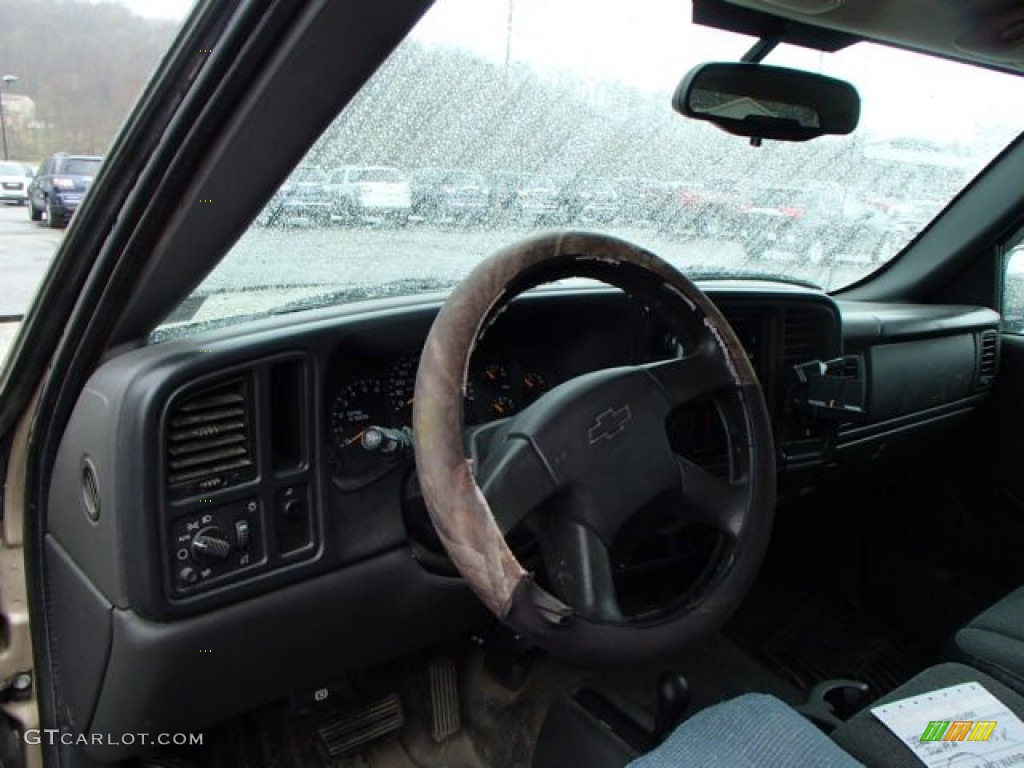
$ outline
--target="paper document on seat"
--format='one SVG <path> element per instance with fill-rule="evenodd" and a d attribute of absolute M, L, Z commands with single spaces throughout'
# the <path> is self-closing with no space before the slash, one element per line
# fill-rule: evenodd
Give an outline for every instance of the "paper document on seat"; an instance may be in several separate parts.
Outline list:
<path fill-rule="evenodd" d="M 1024 767 L 1024 723 L 980 683 L 970 682 L 931 692 L 872 708 L 871 712 L 902 741 L 906 744 L 928 768 L 996 768 Z"/>

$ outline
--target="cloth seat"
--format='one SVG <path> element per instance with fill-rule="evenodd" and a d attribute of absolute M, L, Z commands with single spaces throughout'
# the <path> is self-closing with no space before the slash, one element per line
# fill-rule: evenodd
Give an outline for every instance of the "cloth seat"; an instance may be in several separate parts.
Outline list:
<path fill-rule="evenodd" d="M 629 763 L 628 768 L 687 768 L 691 766 L 727 766 L 731 768 L 793 768 L 797 766 L 815 766 L 819 768 L 921 768 L 921 761 L 866 708 L 833 732 L 831 739 L 787 704 L 771 696 L 760 694 L 747 694 L 703 710 L 686 721 L 659 747 Z M 872 704 L 876 706 L 967 682 L 978 682 L 1020 718 L 1024 720 L 1024 697 L 988 674 L 959 663 L 946 663 L 929 668 Z"/>
<path fill-rule="evenodd" d="M 1024 693 L 1024 586 L 1009 594 L 973 619 L 954 636 L 954 645 L 957 657 L 969 665 L 985 672 L 1019 692 Z"/>
<path fill-rule="evenodd" d="M 853 717 L 831 735 L 833 740 L 848 753 L 868 766 L 884 768 L 921 768 L 922 763 L 896 736 L 873 715 L 868 707 Z M 1024 721 L 1024 698 L 994 678 L 971 667 L 957 663 L 945 663 L 928 668 L 901 686 L 872 703 L 871 707 L 880 705 L 968 682 L 978 682 Z M 926 724 L 922 722 L 922 733 Z"/>
<path fill-rule="evenodd" d="M 691 766 L 741 768 L 793 768 L 797 766 L 814 766 L 818 768 L 856 768 L 862 764 L 844 752 L 820 730 L 791 707 L 775 697 L 764 694 L 746 694 L 705 709 L 685 721 L 658 747 L 630 763 L 628 768 L 687 768 Z"/>

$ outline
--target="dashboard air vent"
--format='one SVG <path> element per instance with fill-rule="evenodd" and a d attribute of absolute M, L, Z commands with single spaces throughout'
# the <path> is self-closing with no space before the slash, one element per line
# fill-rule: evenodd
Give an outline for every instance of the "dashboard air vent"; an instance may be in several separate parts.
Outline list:
<path fill-rule="evenodd" d="M 822 342 L 826 326 L 826 316 L 820 312 L 802 309 L 787 309 L 785 316 L 783 331 L 783 345 L 782 356 L 784 367 L 787 368 L 821 358 L 825 353 Z"/>
<path fill-rule="evenodd" d="M 989 387 L 995 379 L 998 367 L 998 341 L 998 333 L 993 330 L 982 331 L 979 337 L 979 348 L 977 377 L 978 387 Z"/>
<path fill-rule="evenodd" d="M 721 311 L 734 331 L 747 354 L 754 369 L 759 378 L 762 376 L 761 364 L 762 364 L 761 354 L 764 319 L 763 312 L 760 308 L 747 306 L 728 306 Z"/>
<path fill-rule="evenodd" d="M 251 412 L 248 382 L 240 377 L 188 395 L 176 402 L 168 418 L 166 437 L 167 484 L 170 488 L 183 493 L 213 490 L 242 482 L 256 476 L 251 428 Z"/>

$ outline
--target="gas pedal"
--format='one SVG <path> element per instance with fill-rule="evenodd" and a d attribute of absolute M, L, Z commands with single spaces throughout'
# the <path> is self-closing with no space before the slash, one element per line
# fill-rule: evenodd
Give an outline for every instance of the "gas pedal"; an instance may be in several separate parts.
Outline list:
<path fill-rule="evenodd" d="M 431 698 L 432 722 L 432 735 L 435 742 L 439 743 L 459 732 L 461 726 L 460 705 L 458 691 L 458 681 L 456 665 L 452 659 L 447 657 L 433 659 L 429 666 L 429 679 Z"/>

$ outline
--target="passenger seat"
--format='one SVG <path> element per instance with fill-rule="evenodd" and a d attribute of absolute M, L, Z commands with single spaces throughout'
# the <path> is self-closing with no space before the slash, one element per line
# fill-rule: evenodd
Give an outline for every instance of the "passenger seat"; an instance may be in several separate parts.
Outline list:
<path fill-rule="evenodd" d="M 954 643 L 957 656 L 967 664 L 984 671 L 1020 693 L 1024 693 L 1024 587 L 1020 587 L 977 616 L 955 634 Z"/>

